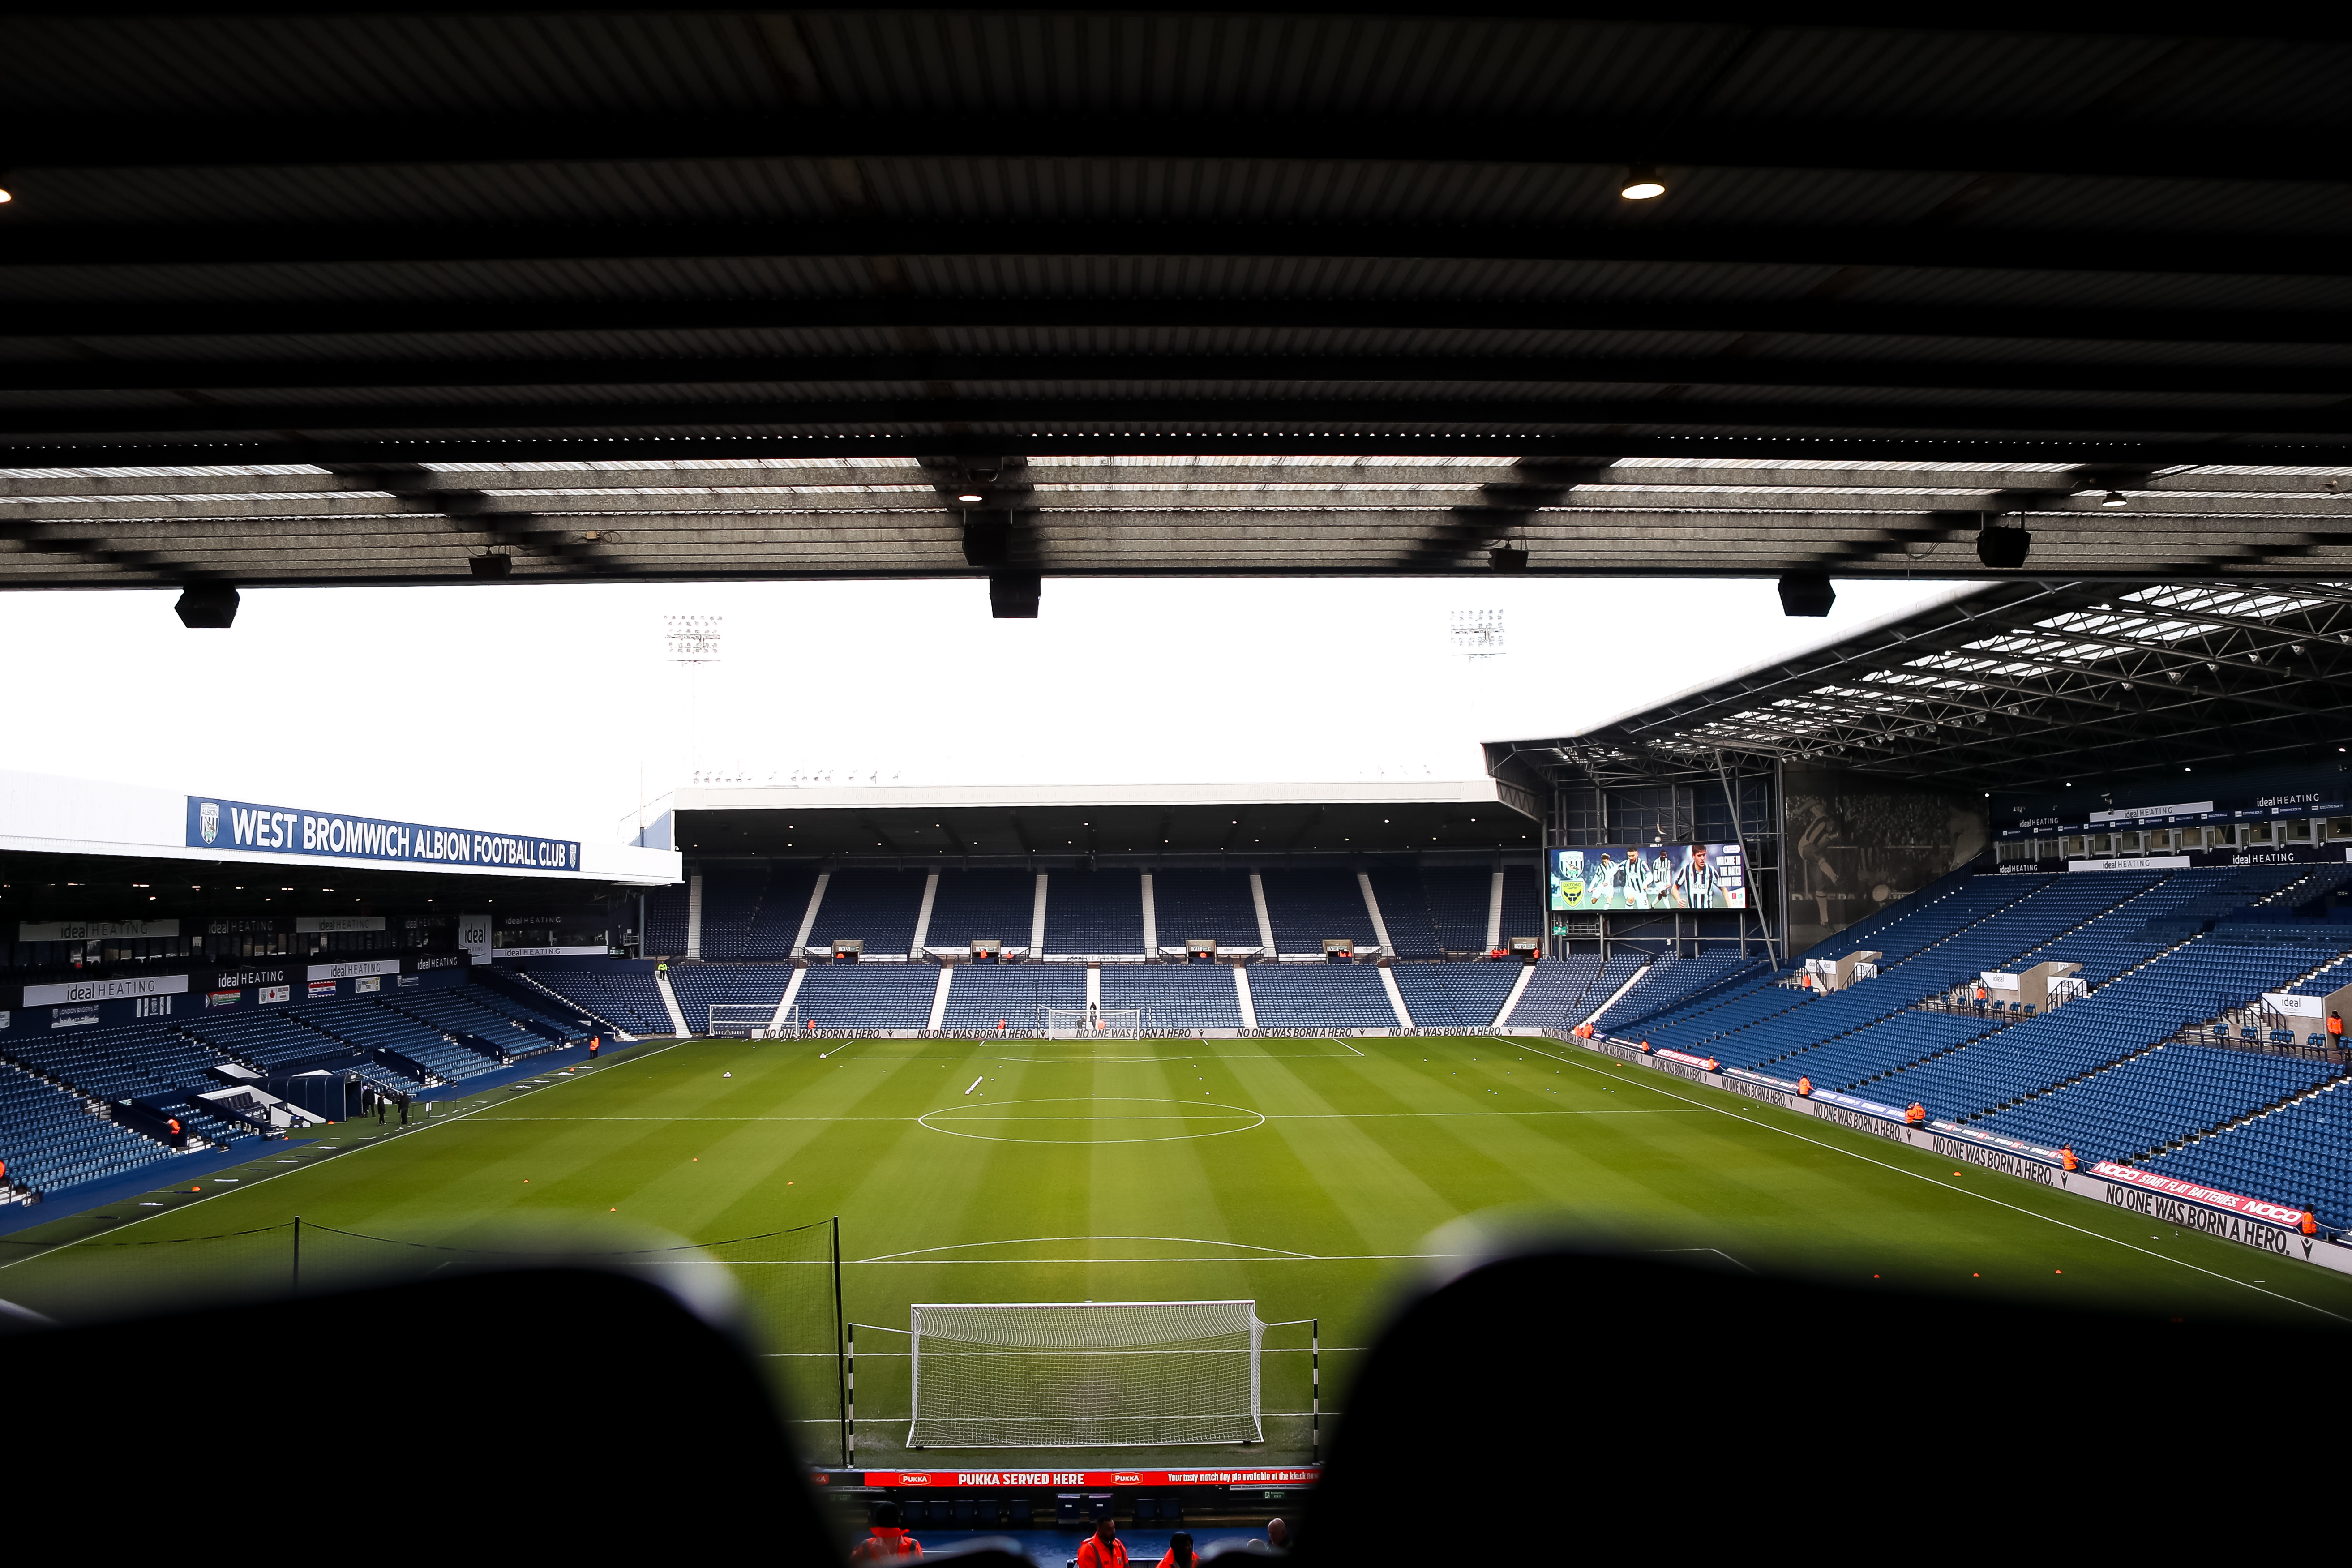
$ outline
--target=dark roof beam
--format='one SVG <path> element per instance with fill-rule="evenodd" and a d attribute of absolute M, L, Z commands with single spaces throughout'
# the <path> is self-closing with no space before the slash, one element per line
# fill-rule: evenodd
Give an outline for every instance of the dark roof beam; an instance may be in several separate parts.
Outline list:
<path fill-rule="evenodd" d="M 636 224 L 14 224 L 0 252 L 0 276 L 14 268 L 142 265 L 393 265 L 425 262 L 709 261 L 761 258 L 1255 258 L 1292 260 L 1545 261 L 1990 270 L 2011 274 L 2080 271 L 2152 276 L 2339 277 L 2352 271 L 2352 258 L 2332 235 L 2270 234 L 2254 245 L 2233 234 L 2108 227 L 2077 230 L 1925 226 L 1591 225 L 1141 222 L 1088 219 L 1045 224 L 1022 221 L 797 221 Z"/>
<path fill-rule="evenodd" d="M 0 363 L 0 391 L 228 391 L 367 388 L 803 385 L 904 382 L 1248 381 L 1405 384 L 1433 382 L 1757 387 L 1953 389 L 2341 397 L 2352 395 L 2352 368 L 2321 365 L 2232 365 L 1868 357 L 1507 353 L 1158 353 L 1118 351 L 1097 353 L 957 353 L 620 358 L 592 354 L 541 357 L 255 360 L 49 360 Z"/>
<path fill-rule="evenodd" d="M 1648 335 L 1997 339 L 2011 342 L 2316 344 L 2352 343 L 2352 311 L 2326 310 L 1986 307 L 1769 299 L 1748 300 L 1648 299 L 1633 301 L 1392 297 L 1375 293 L 1358 299 L 1333 296 L 1163 299 L 1146 295 L 1034 298 L 910 296 L 600 300 L 592 304 L 530 300 L 209 302 L 199 316 L 175 301 L 17 300 L 0 321 L 0 337 L 69 339 L 102 344 L 107 338 L 237 337 L 436 338 L 638 331 L 878 331 L 967 327 L 1348 331 L 1639 332 Z"/>

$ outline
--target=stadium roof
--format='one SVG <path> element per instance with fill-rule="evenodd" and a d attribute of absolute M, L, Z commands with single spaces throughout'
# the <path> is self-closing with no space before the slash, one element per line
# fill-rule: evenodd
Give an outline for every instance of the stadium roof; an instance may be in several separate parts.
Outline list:
<path fill-rule="evenodd" d="M 1003 860 L 1227 856 L 1245 860 L 1293 855 L 1535 849 L 1541 844 L 1540 805 L 1516 783 L 1484 777 L 1468 781 L 1408 780 L 1345 784 L 686 788 L 676 794 L 673 835 L 677 849 L 695 857 L 748 855 L 830 858 L 963 858 Z"/>
<path fill-rule="evenodd" d="M 2032 513 L 2034 569 L 2070 576 L 2342 574 L 2352 465 L 2352 177 L 2343 158 L 2352 32 L 2335 11 L 2205 11 L 2192 34 L 2053 5 L 1875 13 L 1664 5 L 1599 20 L 1507 0 L 1466 12 L 1363 3 L 1251 12 L 950 3 L 786 13 L 570 6 L 16 6 L 0 33 L 0 586 L 439 581 L 493 553 L 528 578 L 1482 570 L 1495 564 L 1561 572 L 1968 574 L 1982 519 Z M 1664 194 L 1627 199 L 1637 167 Z"/>
<path fill-rule="evenodd" d="M 2204 763 L 2234 763 L 2334 752 L 2352 735 L 2352 584 L 2317 583 L 2265 588 L 2208 580 L 2117 591 L 2095 584 L 2002 583 L 1971 590 L 1576 734 L 1488 744 L 1489 764 L 1504 777 L 1575 789 L 1716 780 L 1725 761 L 1754 758 L 1811 763 L 1988 791 L 2051 783 L 2095 771 L 2115 776 Z"/>

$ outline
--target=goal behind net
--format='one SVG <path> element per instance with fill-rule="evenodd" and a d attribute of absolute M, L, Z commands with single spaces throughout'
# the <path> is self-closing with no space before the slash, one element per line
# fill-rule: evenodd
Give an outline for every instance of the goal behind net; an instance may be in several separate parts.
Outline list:
<path fill-rule="evenodd" d="M 1050 1038 L 1079 1038 L 1097 1036 L 1132 1038 L 1139 1036 L 1142 1028 L 1141 1009 L 1110 1009 L 1089 1007 L 1074 1009 L 1050 1008 L 1045 1010 L 1046 1035 Z"/>
<path fill-rule="evenodd" d="M 1202 1301 L 1008 1304 L 918 1304 L 911 1307 L 913 1414 L 907 1442 L 910 1447 L 1097 1447 L 1261 1442 L 1259 1363 L 1265 1329 L 1251 1300 Z"/>
<path fill-rule="evenodd" d="M 800 1022 L 798 1005 L 781 1009 L 773 1005 L 738 1005 L 712 1004 L 708 1010 L 708 1033 L 710 1037 L 757 1039 L 787 1037 L 798 1033 Z"/>

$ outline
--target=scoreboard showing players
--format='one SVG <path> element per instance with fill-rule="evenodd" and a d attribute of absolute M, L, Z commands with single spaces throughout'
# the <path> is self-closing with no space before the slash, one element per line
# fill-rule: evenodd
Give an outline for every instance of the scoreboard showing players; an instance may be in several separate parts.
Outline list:
<path fill-rule="evenodd" d="M 1743 910 L 1748 907 L 1744 857 L 1738 844 L 1593 846 L 1549 850 L 1551 908 L 1556 910 Z"/>

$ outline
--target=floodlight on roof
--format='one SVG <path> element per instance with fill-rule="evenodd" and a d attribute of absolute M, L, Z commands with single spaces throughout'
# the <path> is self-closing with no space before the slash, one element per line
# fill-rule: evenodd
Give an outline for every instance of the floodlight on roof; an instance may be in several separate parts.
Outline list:
<path fill-rule="evenodd" d="M 976 490 L 966 490 L 958 494 L 956 499 L 960 503 L 971 504 L 980 504 L 985 498 Z"/>
<path fill-rule="evenodd" d="M 0 205 L 4 205 L 13 200 L 13 194 L 5 187 L 0 187 Z"/>
<path fill-rule="evenodd" d="M 2127 499 L 2121 491 L 2111 489 L 2105 494 L 2099 503 L 2103 508 L 2111 509 L 2123 508 L 2128 504 Z"/>
<path fill-rule="evenodd" d="M 1654 167 L 1638 164 L 1628 167 L 1620 191 L 1621 198 L 1636 201 L 1654 199 L 1664 195 L 1666 188 Z"/>

